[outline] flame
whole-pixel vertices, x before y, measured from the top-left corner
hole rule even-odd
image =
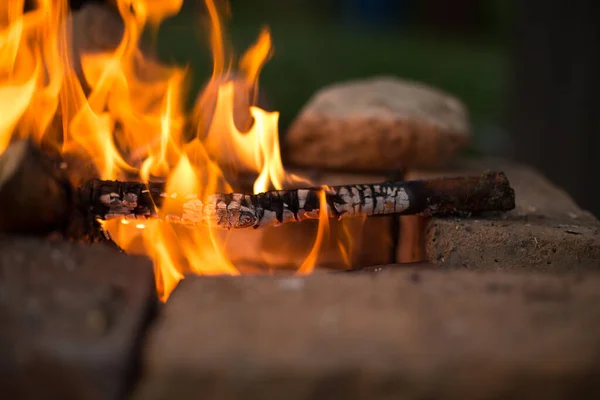
[[[248,82],[257,82],[260,71],[267,60],[271,53],[271,36],[268,28],[264,27],[257,41],[244,55],[240,61],[239,66],[240,71],[242,71],[245,77]]]
[[[329,231],[329,212],[330,214],[329,206],[327,202],[326,191],[329,188],[325,187],[319,192],[319,205],[320,205],[318,218],[319,222],[316,241],[312,249],[307,257],[299,268],[297,272],[298,275],[307,275],[312,273],[316,265],[320,246]]]
[[[8,0],[0,5],[0,152],[16,138],[32,137],[37,143],[92,161],[96,175],[104,179],[138,180],[146,182],[158,179],[165,179],[167,192],[201,199],[213,193],[233,191],[239,175],[254,176],[254,193],[285,187],[302,179],[285,171],[281,160],[278,131],[279,113],[266,111],[255,106],[260,72],[273,51],[269,28],[263,28],[256,41],[240,58],[235,72],[233,52],[224,38],[224,21],[214,0],[205,0],[210,22],[210,42],[213,54],[213,72],[211,80],[197,99],[191,116],[185,111],[183,101],[186,91],[187,68],[166,66],[144,55],[138,46],[145,27],[157,28],[163,20],[178,13],[183,0],[117,0],[116,4],[124,25],[121,40],[115,48],[91,53],[76,53],[72,46],[72,17],[66,0],[35,0],[31,11],[24,13],[24,0]],[[127,252],[146,255],[154,261],[157,292],[163,301],[186,274],[241,274],[224,250],[228,235],[211,227],[189,229],[157,220],[142,221],[126,219],[101,222],[115,240]],[[310,274],[315,267],[320,246],[329,229],[325,188],[321,193],[320,223],[313,248],[297,270],[299,274]],[[178,197],[167,197],[157,212],[162,215],[177,203]],[[188,128],[197,125],[195,137],[190,137]],[[73,65],[81,65],[80,72]]]

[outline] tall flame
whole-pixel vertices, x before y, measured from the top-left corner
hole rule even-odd
[[[36,0],[32,11],[24,13],[24,0],[8,0],[0,5],[0,152],[14,139],[28,135],[39,143],[92,161],[100,177],[106,179],[130,179],[135,176],[144,183],[157,178],[167,180],[167,191],[204,197],[215,192],[232,191],[234,187],[229,181],[241,173],[255,176],[253,188],[255,194],[272,188],[281,189],[291,181],[300,179],[284,171],[279,148],[278,129],[279,114],[254,107],[260,71],[272,53],[271,33],[264,27],[255,43],[241,56],[235,74],[233,54],[224,39],[224,25],[214,0],[205,0],[211,25],[210,38],[214,62],[212,79],[198,98],[191,119],[183,108],[187,68],[164,66],[140,52],[139,41],[146,26],[157,28],[163,20],[179,12],[183,0],[116,0],[124,26],[123,37],[113,50],[79,54],[75,61],[72,51],[71,15],[66,0]],[[191,230],[156,220],[143,222],[123,220],[104,223],[117,243],[128,252],[145,254],[154,261],[158,294],[164,299],[187,273],[236,275],[240,273],[224,251],[227,237],[209,227]],[[316,265],[319,247],[327,233],[327,206],[323,189],[320,223],[314,247],[298,270],[300,274],[310,273]],[[236,120],[239,104],[247,125]],[[170,199],[166,199],[160,211],[167,212],[172,205]],[[193,138],[189,133],[190,122],[198,127]],[[74,61],[81,63],[82,76],[75,71]]]

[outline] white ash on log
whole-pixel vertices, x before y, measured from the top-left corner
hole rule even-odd
[[[327,188],[312,188],[272,191],[254,195],[241,193],[211,195],[204,201],[195,196],[181,196],[165,193],[165,183],[144,183],[93,180],[79,190],[81,204],[87,207],[96,217],[105,219],[120,218],[132,219],[143,218],[162,218],[170,222],[192,226],[199,225],[231,229],[256,228],[319,217],[320,205],[319,193],[324,189],[327,200],[327,215],[331,218],[341,218],[362,216],[427,214],[435,216],[464,215],[493,211],[507,211],[514,208],[514,192],[503,172],[486,172],[480,176],[438,179],[425,181],[407,181],[335,186]],[[166,197],[171,200],[168,213],[157,212]]]

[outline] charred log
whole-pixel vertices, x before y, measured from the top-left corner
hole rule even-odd
[[[70,170],[62,158],[43,152],[29,141],[21,141],[11,145],[0,157],[0,231],[12,233],[46,234],[58,232],[70,239],[92,242],[112,242],[97,220],[114,218],[137,219],[158,218],[173,223],[191,226],[210,226],[228,229],[256,228],[319,217],[321,206],[320,193],[324,191],[327,207],[326,213],[329,218],[367,217],[386,215],[411,215],[420,214],[439,217],[454,215],[467,216],[484,212],[507,211],[515,207],[515,194],[503,172],[486,172],[479,176],[391,182],[271,191],[254,195],[242,193],[215,194],[202,199],[195,195],[167,194],[164,181],[148,183],[90,180],[80,186],[75,183],[80,179],[69,179]]]
[[[512,210],[515,205],[514,191],[503,173],[490,171],[479,176],[413,181],[387,182],[376,184],[344,185],[325,188],[313,188],[271,191],[255,195],[242,193],[220,194],[211,195],[204,201],[193,195],[187,196],[165,193],[165,183],[144,183],[93,180],[79,190],[80,202],[98,218],[105,219],[120,218],[133,219],[160,218],[173,223],[195,226],[205,225],[229,229],[255,228],[308,219],[318,218],[321,206],[319,196],[320,191],[325,190],[327,205],[327,215],[331,218],[388,215],[408,215],[421,214],[440,217],[454,215],[466,216],[486,212]],[[169,209],[162,209],[165,199],[169,199]]]
[[[78,198],[69,178],[67,165],[59,155],[41,151],[39,147],[28,140],[21,140],[10,145],[0,156],[0,232],[17,234],[58,235],[69,240],[88,243],[101,242],[117,247],[95,218],[91,215],[77,202]]]
[[[9,233],[48,233],[63,228],[73,209],[71,188],[60,168],[53,164],[49,157],[42,154],[40,150],[29,141],[20,141],[8,147],[0,157],[0,230]]]

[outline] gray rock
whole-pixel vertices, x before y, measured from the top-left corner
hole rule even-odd
[[[372,171],[382,171],[406,167],[430,167],[443,165],[461,148],[470,141],[470,127],[466,108],[459,100],[450,95],[428,86],[391,77],[376,77],[364,80],[338,84],[324,88],[315,94],[292,124],[285,140],[284,157],[294,165],[333,169]]]

